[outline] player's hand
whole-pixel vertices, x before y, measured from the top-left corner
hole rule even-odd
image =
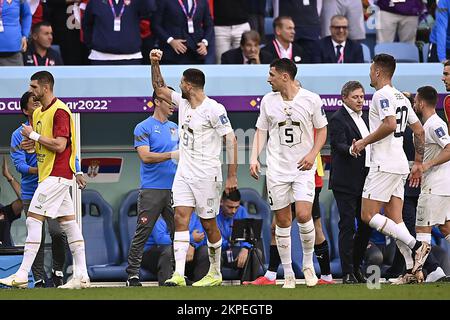
[[[27,39],[26,37],[22,37],[21,40],[21,50],[22,52],[26,52],[27,50]]]
[[[431,162],[427,161],[429,162],[424,162],[422,165],[422,173],[423,173],[430,169],[432,166]]]
[[[259,178],[259,173],[261,172],[260,165],[259,161],[255,161],[257,162],[255,163],[250,164],[250,174],[254,179],[258,180]]]
[[[31,150],[35,148],[35,141],[32,140],[26,137],[21,141],[20,146],[20,148],[23,150]]]
[[[189,245],[186,257],[186,262],[188,262],[192,261],[194,256],[195,250],[195,248],[191,245]]]
[[[226,181],[225,190],[225,191],[227,195],[231,192],[237,189],[237,176],[228,176]]]
[[[33,130],[32,126],[28,125],[22,124],[22,128],[21,132],[22,136],[27,137],[25,138],[29,138],[30,135]]]
[[[357,141],[355,140],[357,139],[353,139],[352,148],[353,153],[354,153],[358,156],[360,156],[362,151],[364,150],[367,145],[364,139],[361,139]]]
[[[13,177],[9,171],[9,169],[7,163],[6,156],[3,156],[2,169],[2,173],[4,177],[8,180],[11,180]]]
[[[250,62],[250,64],[260,64],[259,52],[255,52],[257,53],[252,53],[247,57]]]
[[[149,56],[151,63],[156,63],[160,61],[161,61],[163,53],[161,50],[157,49],[152,49],[149,54]]]
[[[238,268],[242,268],[244,267],[248,257],[249,250],[246,248],[242,248],[239,253],[239,254],[237,258],[237,266]]]
[[[411,171],[409,177],[409,186],[413,188],[419,187],[420,185],[422,175],[423,171],[422,164],[415,163],[411,169]]]
[[[78,185],[78,188],[82,190],[86,187],[87,183],[85,179],[83,174],[79,174],[75,176],[77,185]]]
[[[207,49],[206,45],[202,42],[198,42],[200,43],[197,43],[197,47],[198,47],[196,51],[199,55],[204,56],[206,56],[208,52]]]
[[[298,162],[298,164],[297,168],[302,171],[310,170],[313,167],[316,157],[317,156],[310,152]]]
[[[204,239],[205,235],[205,233],[203,232],[198,232],[200,231],[196,229],[192,232],[192,236],[195,242],[200,242]]]
[[[184,43],[187,41],[183,39],[173,39],[170,43],[170,45],[174,50],[177,54],[182,54],[186,53],[187,49],[186,45]]]

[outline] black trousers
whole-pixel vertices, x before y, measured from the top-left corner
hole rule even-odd
[[[362,199],[361,195],[354,195],[337,191],[333,191],[334,197],[335,197],[340,216],[339,227],[339,253],[341,261],[341,265],[343,274],[353,273],[353,271],[358,269],[361,266],[372,230],[368,225],[361,221],[361,203]],[[355,225],[355,217],[357,221],[357,229]]]
[[[229,261],[227,250],[222,250],[222,266],[231,268],[239,271],[239,276],[242,281],[252,281],[256,279],[259,275],[260,265],[258,259],[254,254],[257,254],[262,262],[262,251],[258,248],[254,250],[249,251],[247,260],[248,265],[245,271],[245,264],[243,268],[238,268],[237,263],[237,258],[242,247],[232,247],[231,249],[232,251],[233,261]]]
[[[132,241],[130,247],[128,255],[128,264],[126,271],[129,277],[135,276],[139,276],[139,271],[141,264],[144,246],[150,235],[156,222],[160,215],[162,215],[171,233],[171,238],[173,238],[175,227],[174,216],[171,205],[171,190],[163,189],[143,189],[139,191],[137,206],[138,213],[136,230]]]

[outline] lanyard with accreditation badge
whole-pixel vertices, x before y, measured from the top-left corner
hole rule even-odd
[[[112,30],[119,32],[121,27],[121,18],[123,14],[125,7],[125,0],[122,6],[121,10],[118,16],[116,16],[116,14],[112,0],[109,0],[109,2],[114,18],[114,29]]]
[[[185,7],[182,1],[183,0],[178,0],[179,3],[187,19],[188,29],[188,33],[194,33],[194,27],[193,18],[195,14],[197,7],[197,0],[193,0],[193,8],[191,12],[191,15],[188,14],[188,8]]]

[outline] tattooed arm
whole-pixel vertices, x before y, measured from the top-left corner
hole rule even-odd
[[[418,121],[409,125],[412,130],[414,135],[415,159],[414,164],[411,170],[409,177],[409,185],[412,187],[418,187],[422,178],[423,168],[424,147],[425,143],[425,133],[420,121]]]
[[[172,101],[171,96],[172,90],[167,87],[162,76],[159,63],[162,57],[163,51],[156,49],[150,51],[151,70],[152,86],[157,96],[167,101]]]

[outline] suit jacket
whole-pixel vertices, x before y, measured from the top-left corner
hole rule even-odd
[[[329,183],[329,189],[354,195],[361,195],[365,180],[369,169],[365,167],[365,151],[361,152],[361,156],[355,158],[349,154],[349,149],[352,143],[353,139],[360,140],[362,136],[356,124],[344,107],[334,113],[330,120],[329,125],[331,152],[331,167]],[[366,113],[362,113],[364,121],[368,127],[368,118]]]
[[[358,43],[347,38],[346,43],[344,50],[344,63],[364,63],[363,53],[362,46]],[[332,42],[331,36],[326,37],[319,40],[321,59],[321,63],[337,63],[337,59],[334,46]]]
[[[296,43],[294,41],[292,51],[292,59],[296,64],[299,63],[311,63],[311,58],[307,55],[305,50]],[[261,51],[263,51],[269,54],[270,54],[270,60],[272,61],[279,58],[279,57],[275,48],[273,41],[270,41],[267,45],[262,48]]]
[[[221,57],[221,64],[243,64],[244,62],[243,53],[241,48],[240,47],[238,48],[229,50],[223,53]],[[272,61],[270,54],[261,50],[259,56],[260,60],[260,64],[270,64]]]
[[[207,0],[198,0],[196,10],[193,17],[194,33],[189,33],[186,16],[178,1],[179,0],[159,0],[157,12],[153,17],[152,23],[152,27],[156,35],[159,40],[160,46],[164,53],[163,58],[167,62],[180,64],[201,63],[200,60],[204,60],[204,57],[200,57],[196,52],[198,43],[205,39],[208,41],[208,52],[214,39],[214,33],[213,24]],[[185,44],[188,49],[187,53],[178,55],[166,41],[171,37],[178,39],[182,39],[186,40]]]

